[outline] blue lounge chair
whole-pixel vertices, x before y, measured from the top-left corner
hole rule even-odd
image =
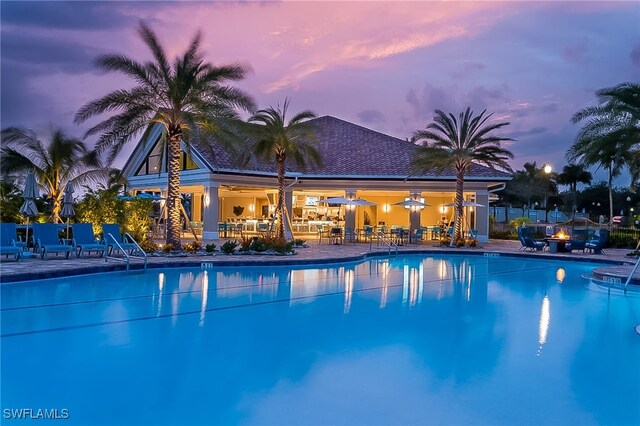
[[[609,231],[605,229],[600,229],[595,231],[594,238],[590,240],[585,243],[585,249],[590,250],[595,254],[600,254],[604,253],[604,247],[608,241]]]
[[[110,255],[114,249],[118,251],[122,250],[127,251],[131,254],[137,249],[136,245],[126,237],[121,234],[120,229],[118,224],[102,224],[103,236],[103,243],[107,246],[109,255]],[[117,243],[119,244],[115,244],[114,239]]]
[[[587,231],[576,231],[574,230],[569,241],[565,244],[566,249],[570,252],[577,250],[585,251],[585,246],[587,239]]]
[[[22,247],[18,247],[16,244],[16,223],[0,223],[0,255],[4,255],[8,258],[9,255],[15,255],[15,260],[19,260],[22,254]]]
[[[72,246],[63,244],[58,234],[59,232],[57,224],[48,223],[44,224],[38,223],[33,223],[33,232],[37,247],[41,254],[41,258],[45,258],[46,254],[51,252],[58,253],[65,253],[65,258],[68,258],[73,248]]]
[[[92,225],[88,223],[79,223],[77,224],[72,224],[73,235],[72,244],[76,251],[77,257],[80,258],[83,252],[90,252],[95,251],[101,258],[105,252],[105,245],[100,243],[94,234]]]
[[[528,236],[528,231],[526,227],[519,227],[518,230],[518,238],[520,241],[522,246],[521,246],[520,250],[542,251],[546,244],[542,241],[535,240]]]
[[[1,245],[6,246],[11,245],[20,248],[24,250],[27,249],[27,243],[22,241],[21,237],[17,235],[17,225],[14,223],[1,223],[2,226],[0,234],[1,241]]]

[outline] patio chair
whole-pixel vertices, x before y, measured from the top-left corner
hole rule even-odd
[[[344,240],[347,242],[354,242],[357,240],[357,236],[355,231],[353,228],[349,227],[345,227]]]
[[[528,231],[526,227],[519,227],[518,230],[518,238],[521,243],[521,247],[520,250],[527,251],[525,250],[537,251],[541,251],[544,249],[545,245],[544,241],[535,240],[528,236]]]
[[[343,239],[342,228],[338,227],[332,227],[330,232],[329,239],[329,243],[338,245],[343,243]]]
[[[365,242],[371,240],[373,236],[373,227],[369,225],[365,225],[360,235],[360,236]]]
[[[103,244],[106,246],[109,256],[112,254],[113,250],[120,251],[122,250],[127,251],[131,254],[137,249],[136,244],[130,242],[127,238],[122,236],[120,229],[118,224],[102,224],[103,236]],[[114,243],[117,242],[118,244]]]
[[[15,260],[19,260],[22,254],[22,248],[16,245],[16,223],[0,223],[0,255],[5,255],[8,259],[9,255],[15,255]]]
[[[419,229],[415,229],[413,235],[410,236],[410,242],[416,244],[421,244],[424,236],[424,228],[417,228]]]
[[[585,245],[588,239],[586,231],[576,231],[574,230],[569,241],[565,245],[566,250],[570,252],[576,250],[585,251]]]
[[[595,231],[594,235],[594,239],[589,240],[585,244],[585,250],[591,250],[595,254],[604,254],[604,247],[608,241],[609,231],[605,229],[600,229]]]
[[[105,244],[99,242],[94,234],[92,225],[88,223],[78,223],[76,224],[72,224],[73,237],[72,242],[73,247],[75,248],[77,257],[80,258],[83,252],[89,252],[95,251],[101,258],[105,252]]]
[[[59,230],[57,225],[52,223],[40,224],[42,223],[33,223],[33,230],[34,240],[36,241],[36,245],[41,254],[41,258],[44,259],[47,253],[65,253],[65,258],[69,258],[70,253],[73,251],[73,247],[69,245],[63,244],[59,236]]]

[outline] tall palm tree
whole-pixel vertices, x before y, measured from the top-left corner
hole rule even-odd
[[[288,159],[293,160],[298,167],[304,169],[307,165],[318,166],[321,162],[320,154],[314,146],[315,136],[313,125],[307,121],[316,117],[312,111],[306,110],[295,115],[287,121],[287,112],[289,105],[289,100],[285,99],[283,106],[271,107],[257,111],[248,121],[254,125],[250,131],[256,142],[254,149],[256,155],[264,158],[269,161],[275,161],[278,183],[278,200],[276,210],[279,218],[277,233],[277,238],[284,238],[285,234],[284,222],[285,214],[285,207],[284,203],[286,164]]]
[[[569,186],[572,198],[571,214],[573,215],[577,207],[577,187],[578,183],[591,184],[592,178],[592,174],[585,169],[583,165],[579,164],[568,164],[563,167],[562,172],[558,174],[557,179],[558,184]]]
[[[596,92],[599,104],[595,106],[584,108],[577,112],[572,118],[573,123],[586,122],[577,135],[576,140],[567,153],[568,161],[578,161],[586,166],[596,165],[605,168],[608,172],[609,196],[609,218],[610,224],[613,216],[613,193],[612,182],[614,177],[619,175],[625,165],[633,167],[633,157],[630,153],[640,145],[640,84],[634,83],[623,83],[614,87],[602,89]]]
[[[434,122],[427,125],[426,129],[417,131],[412,135],[412,142],[422,145],[417,150],[411,166],[418,172],[434,172],[441,174],[453,169],[456,177],[456,207],[454,240],[458,240],[462,236],[464,178],[474,162],[485,165],[492,169],[499,167],[508,171],[512,170],[507,160],[514,158],[513,154],[508,150],[501,147],[501,143],[514,140],[495,135],[492,132],[508,125],[508,122],[488,123],[493,114],[485,115],[486,109],[476,117],[469,107],[464,112],[459,114],[457,121],[453,114],[446,114],[440,110],[435,110]]]
[[[237,109],[254,111],[254,103],[249,95],[227,83],[243,79],[249,71],[248,67],[236,64],[216,66],[204,61],[201,45],[202,36],[200,32],[195,35],[186,51],[170,64],[165,49],[160,43],[156,34],[142,21],[137,32],[152,53],[153,61],[142,63],[121,54],[108,54],[97,58],[97,64],[102,70],[119,72],[135,80],[137,85],[130,89],[116,90],[83,106],[75,116],[75,123],[81,123],[94,116],[107,112],[116,112],[112,116],[89,129],[87,135],[100,134],[96,147],[100,152],[110,150],[110,159],[114,158],[124,145],[144,129],[144,138],[156,124],[163,127],[163,137],[167,145],[167,212],[168,216],[167,241],[175,247],[180,247],[180,201],[181,141],[189,147],[191,136],[196,137],[200,132],[215,133],[224,129],[224,120],[237,118]]]
[[[40,185],[50,199],[53,207],[52,220],[57,223],[61,221],[59,216],[62,205],[62,199],[65,187],[69,183],[81,185],[98,181],[108,175],[109,169],[102,166],[98,153],[94,150],[89,150],[83,141],[75,138],[66,136],[62,130],[54,129],[50,142],[46,145],[39,140],[35,132],[23,128],[12,127],[1,130],[2,144],[0,159],[0,167],[3,175],[22,173],[33,170]]]

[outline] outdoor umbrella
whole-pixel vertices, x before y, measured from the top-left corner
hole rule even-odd
[[[73,197],[74,189],[73,184],[69,182],[66,186],[64,192],[62,209],[60,215],[62,217],[67,218],[66,237],[69,240],[69,218],[75,215],[75,211],[73,205]]]
[[[421,202],[417,200],[413,199],[408,199],[392,204],[394,205],[406,207],[423,207],[430,206],[429,204]]]
[[[19,212],[27,217],[26,238],[27,247],[28,246],[29,230],[29,218],[37,215],[38,213],[37,207],[35,203],[35,199],[38,195],[38,189],[33,172],[29,171],[27,175],[25,183],[25,187],[23,193],[24,202],[20,208]]]
[[[363,199],[358,198],[351,200],[353,203],[360,206],[375,206],[376,204],[372,202]]]

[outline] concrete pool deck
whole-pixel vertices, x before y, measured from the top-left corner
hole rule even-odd
[[[387,255],[387,249],[376,250],[375,244],[371,250],[369,243],[349,243],[338,245],[318,244],[317,240],[308,240],[308,247],[297,249],[297,254],[293,256],[253,255],[224,255],[217,251],[215,256],[161,257],[148,257],[149,268],[172,267],[186,267],[199,266],[204,262],[219,266],[312,264],[359,260],[369,255]],[[399,253],[423,252],[436,253],[465,254],[499,253],[504,255],[602,262],[605,274],[616,277],[627,276],[635,260],[625,256],[631,249],[607,249],[605,254],[598,255],[578,252],[571,253],[527,252],[520,251],[520,242],[511,240],[493,240],[475,248],[453,248],[445,247],[429,242],[418,245],[399,246]],[[108,262],[95,256],[79,259],[74,256],[69,259],[50,256],[47,260],[41,260],[39,256],[23,259],[17,262],[3,257],[0,262],[0,282],[4,283],[93,273],[125,270],[125,263],[109,259]],[[131,269],[138,269],[142,267],[141,260],[132,260]],[[640,271],[634,275],[634,281],[640,282]],[[224,240],[215,241],[218,248]]]

